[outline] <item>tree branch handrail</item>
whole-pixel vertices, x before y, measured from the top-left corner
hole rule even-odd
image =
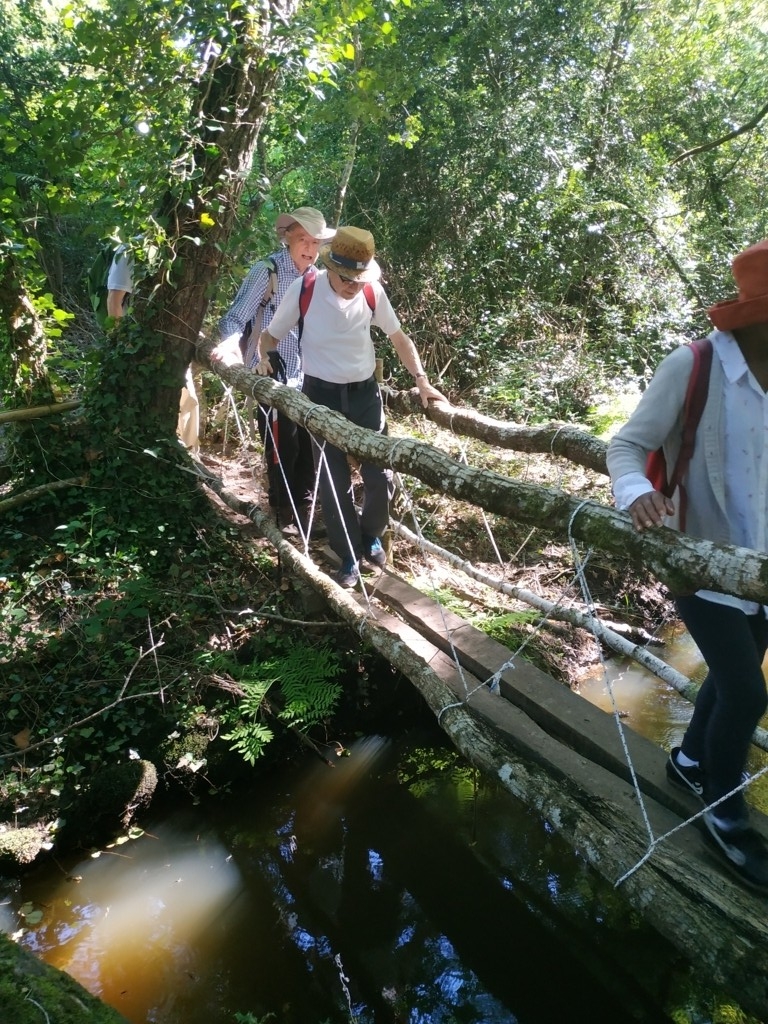
[[[409,438],[392,438],[353,426],[344,416],[310,402],[302,393],[237,366],[226,368],[217,365],[213,370],[236,389],[262,403],[272,405],[338,447],[364,461],[410,474],[442,493],[527,524],[567,534],[570,538],[628,560],[632,565],[650,572],[676,593],[683,594],[708,589],[768,604],[768,557],[753,550],[690,537],[666,527],[640,534],[633,527],[629,515],[591,500],[583,500],[561,491],[515,480],[498,473],[461,464],[432,445]],[[209,366],[208,355],[213,343],[203,344],[198,349],[198,358]]]

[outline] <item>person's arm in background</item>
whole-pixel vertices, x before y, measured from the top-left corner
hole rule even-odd
[[[251,269],[243,281],[229,309],[220,321],[218,326],[219,342],[211,352],[211,362],[220,362],[226,367],[243,363],[243,357],[240,348],[240,340],[247,326],[256,317],[265,294],[269,280],[269,270],[264,262],[259,261]]]
[[[114,318],[119,318],[123,316],[123,312],[125,299],[130,292],[126,290],[109,289],[107,295],[107,315]]]

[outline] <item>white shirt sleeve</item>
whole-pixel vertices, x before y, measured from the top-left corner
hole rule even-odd
[[[401,324],[395,313],[388,297],[382,286],[376,281],[373,286],[376,303],[371,323],[380,329],[389,337],[401,328]]]
[[[290,284],[271,321],[266,329],[272,337],[279,341],[283,339],[298,322],[299,316],[299,299],[303,278],[300,276]]]
[[[649,480],[642,474],[638,472],[630,472],[619,477],[615,482],[613,488],[615,503],[619,510],[627,510],[635,500],[644,494],[652,492],[654,488]]]

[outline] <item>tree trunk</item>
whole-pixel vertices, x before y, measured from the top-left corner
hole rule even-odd
[[[285,29],[297,8],[298,0],[275,1],[252,8],[236,5],[229,10],[229,38],[234,40],[224,55],[212,56],[206,73],[200,77],[189,123],[195,140],[181,165],[195,168],[165,194],[155,218],[166,232],[167,247],[161,255],[162,264],[136,285],[133,318],[124,317],[109,341],[100,370],[99,382],[87,399],[92,436],[100,449],[131,447],[139,452],[164,440],[171,443],[173,456],[179,453],[174,440],[181,388],[201,329],[253,156],[281,68],[281,54],[289,39]]]
[[[475,438],[501,448],[524,452],[557,455],[585,468],[607,475],[606,456],[607,446],[605,442],[587,432],[566,424],[552,423],[536,426],[524,426],[494,419],[471,409],[454,407],[444,402],[430,402],[428,409],[424,409],[415,389],[398,392],[383,386],[382,394],[386,407],[404,415],[422,414],[437,424],[458,434]]]

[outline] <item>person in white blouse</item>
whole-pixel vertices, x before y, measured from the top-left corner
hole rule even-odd
[[[714,541],[768,552],[768,242],[768,238],[739,253],[731,263],[739,297],[715,304],[707,311],[715,329],[709,336],[713,351],[708,393],[684,482],[687,494],[686,533]],[[751,828],[742,786],[751,736],[768,705],[762,665],[768,646],[767,607],[732,596],[699,589],[696,593],[673,595],[680,616],[704,657],[708,669],[680,747],[673,747],[666,768],[668,781],[700,797],[707,807],[704,815],[705,835],[734,874],[751,887],[768,892],[768,848],[757,831]],[[670,457],[679,447],[686,390],[694,360],[689,346],[680,346],[662,361],[632,416],[610,441],[607,459],[617,507],[628,511],[638,532],[674,522],[679,500],[656,491],[645,475],[646,456],[663,444]]]
[[[302,319],[301,350],[304,394],[313,401],[341,413],[356,425],[384,433],[386,428],[380,391],[375,376],[375,353],[370,326],[379,327],[390,339],[403,365],[414,379],[425,408],[430,400],[447,400],[429,381],[413,341],[404,333],[380,282],[381,270],[375,258],[375,244],[372,232],[354,227],[339,227],[333,240],[320,249],[319,260],[325,269],[316,272],[310,300]],[[345,452],[320,440],[316,448],[322,506],[330,546],[342,563],[335,582],[352,589],[358,582],[361,559],[381,568],[387,560],[380,538],[389,521],[390,471],[362,462],[363,500],[359,516],[353,502],[350,469]],[[292,284],[259,341],[260,360],[255,369],[263,376],[272,372],[268,353],[300,321],[301,278]]]

